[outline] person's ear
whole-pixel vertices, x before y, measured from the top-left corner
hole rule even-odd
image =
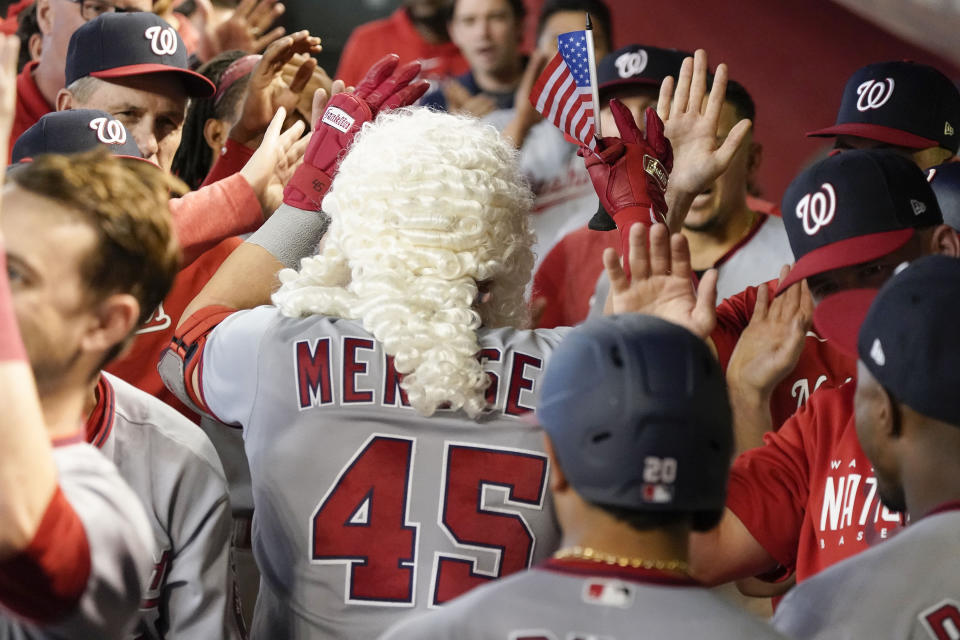
[[[939,254],[960,259],[960,238],[955,230],[951,227],[944,224],[934,228],[930,243],[929,252],[933,254]]]
[[[552,442],[547,434],[544,433],[545,448],[548,458],[550,466],[550,488],[553,493],[561,493],[569,489],[569,484],[558,462]]]
[[[217,118],[209,118],[205,123],[203,129],[204,138],[207,144],[214,152],[218,156],[222,148],[226,143],[229,133],[230,128],[226,122]]]
[[[56,111],[64,111],[73,109],[75,104],[74,98],[71,92],[68,89],[64,88],[60,89],[56,97]]]
[[[95,310],[95,321],[85,335],[82,341],[81,345],[84,350],[92,352],[107,352],[118,344],[123,343],[131,334],[138,324],[140,312],[140,305],[135,297],[126,293],[117,293],[108,296],[98,304]]]

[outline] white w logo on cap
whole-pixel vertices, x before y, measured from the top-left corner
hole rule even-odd
[[[883,80],[879,81],[871,79],[860,84],[857,88],[858,99],[857,102],[857,109],[862,112],[872,109],[877,109],[885,104],[891,98],[895,84],[892,78],[888,77]]]
[[[89,128],[96,131],[98,139],[105,144],[110,144],[121,145],[125,143],[127,138],[127,134],[125,129],[119,121],[103,117],[99,117],[90,121]]]
[[[829,183],[824,183],[818,191],[804,195],[796,205],[796,216],[802,220],[803,228],[808,235],[813,236],[823,227],[831,223],[834,217],[836,206],[836,197],[834,187]]]
[[[166,55],[172,55],[176,53],[178,44],[176,31],[171,27],[152,26],[145,30],[145,38],[151,40],[151,48],[154,53],[159,56]]]
[[[648,55],[646,51],[641,49],[635,52],[628,52],[623,54],[616,59],[614,63],[617,68],[620,78],[629,78],[638,75],[643,72],[648,62]]]

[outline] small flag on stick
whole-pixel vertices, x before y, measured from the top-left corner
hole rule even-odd
[[[595,127],[594,86],[596,73],[591,67],[594,56],[585,30],[561,34],[558,38],[558,53],[547,66],[535,84],[530,95],[530,101],[539,113],[578,143],[595,148]]]

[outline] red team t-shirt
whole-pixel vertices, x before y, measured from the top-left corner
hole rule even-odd
[[[748,451],[735,460],[730,475],[727,504],[761,545],[784,567],[795,567],[798,582],[893,535],[901,527],[901,515],[881,506],[871,465],[859,444],[854,425],[854,383],[835,389],[823,389],[811,397],[810,402],[777,431],[764,436],[765,445]]]
[[[469,67],[456,45],[451,42],[431,45],[420,36],[408,15],[405,8],[401,7],[387,18],[358,26],[351,34],[344,48],[335,77],[343,80],[349,86],[358,84],[371,66],[388,53],[397,53],[401,63],[420,60],[422,65],[421,75],[428,79],[438,79],[467,73]]]

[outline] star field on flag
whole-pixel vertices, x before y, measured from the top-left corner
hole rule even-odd
[[[562,34],[558,38],[558,53],[550,62],[539,77],[530,94],[530,101],[541,115],[578,142],[591,148],[595,147],[594,132],[594,111],[587,39],[583,30]]]

